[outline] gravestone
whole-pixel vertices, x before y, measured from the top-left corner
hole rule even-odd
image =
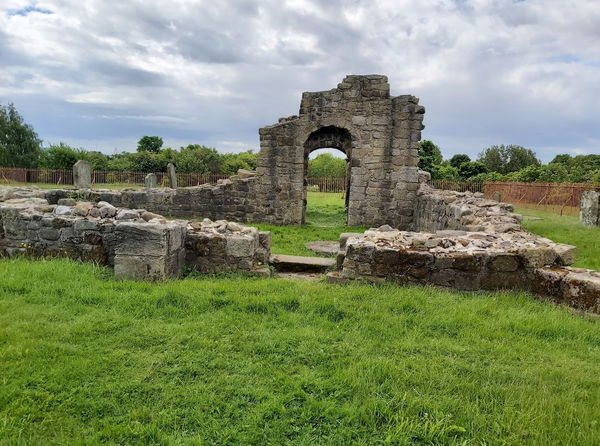
[[[151,173],[147,174],[144,181],[145,183],[145,187],[148,188],[156,188],[157,186],[157,177],[155,173]]]
[[[177,180],[175,167],[173,163],[169,163],[167,166],[167,173],[169,181],[169,187],[175,189],[177,188]]]
[[[73,169],[73,178],[75,187],[79,189],[90,189],[92,182],[92,170],[91,166],[87,161],[79,160],[74,164]]]
[[[600,191],[588,190],[583,192],[581,196],[580,213],[580,220],[583,225],[590,226],[600,226]]]

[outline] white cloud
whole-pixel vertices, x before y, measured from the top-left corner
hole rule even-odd
[[[416,94],[427,108],[425,137],[436,140],[447,156],[461,151],[474,155],[489,144],[514,143],[532,147],[546,161],[562,151],[600,152],[600,91],[596,85],[600,74],[600,6],[597,0],[529,0],[518,2],[503,0],[319,0],[271,0],[179,1],[49,0],[41,2],[6,0],[0,8],[0,104],[12,101],[43,138],[90,142],[109,152],[117,142],[129,147],[143,134],[161,135],[166,140],[196,142],[235,151],[235,142],[258,149],[257,128],[276,122],[278,117],[297,113],[301,92],[331,89],[348,73],[387,73],[394,94]],[[53,12],[16,14],[29,8]]]

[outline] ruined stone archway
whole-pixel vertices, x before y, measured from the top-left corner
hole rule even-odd
[[[334,126],[326,126],[314,131],[309,135],[304,144],[304,187],[303,204],[302,223],[306,222],[307,193],[308,163],[310,153],[316,150],[326,148],[333,148],[338,150],[345,154],[347,164],[345,181],[346,185],[345,203],[346,213],[346,223],[348,219],[348,212],[350,185],[351,178],[350,171],[352,147],[352,137],[349,131],[346,129]]]
[[[398,228],[409,228],[412,223],[418,185],[418,142],[421,136],[424,108],[418,105],[418,98],[408,95],[392,97],[386,75],[352,75],[346,77],[334,90],[303,93],[299,115],[280,119],[279,123],[259,129],[261,148],[256,173],[256,196],[255,213],[261,220],[277,224],[299,224],[303,223],[305,193],[304,182],[306,151],[312,148],[341,146],[350,152],[350,182],[347,221],[349,225],[378,225],[386,223]]]

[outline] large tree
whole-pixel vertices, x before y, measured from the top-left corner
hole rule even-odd
[[[478,161],[484,164],[488,171],[493,172],[498,172],[504,174],[521,170],[529,166],[538,166],[541,164],[532,150],[516,145],[495,145],[486,149],[479,154]]]
[[[321,153],[313,159],[308,161],[308,177],[315,177],[344,178],[346,174],[347,163],[346,159],[335,157],[330,153]]]
[[[443,160],[440,148],[429,140],[425,140],[421,142],[420,141],[418,150],[419,158],[419,162],[418,166],[423,170],[427,171],[431,173],[433,178],[437,178],[437,172]]]
[[[0,105],[0,166],[9,167],[16,167],[31,168],[36,167],[41,150],[41,141],[36,133],[30,125],[26,124],[11,102],[6,106]]]
[[[159,153],[163,144],[162,138],[155,136],[144,136],[138,141],[137,150],[139,152],[144,152]]]

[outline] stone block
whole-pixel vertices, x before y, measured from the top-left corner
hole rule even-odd
[[[149,173],[145,176],[144,183],[146,188],[149,189],[156,188],[157,186],[157,177],[155,173]]]
[[[74,164],[73,169],[73,179],[75,187],[79,189],[87,189],[91,188],[92,182],[92,169],[91,165],[87,161],[79,160]]]
[[[594,190],[587,190],[582,193],[580,205],[580,220],[583,225],[590,226],[600,226],[600,191]]]

